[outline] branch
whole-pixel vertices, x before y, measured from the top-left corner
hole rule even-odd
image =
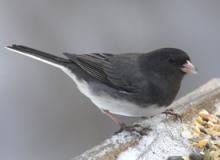
[[[170,156],[179,155],[189,154],[192,150],[187,139],[190,138],[190,133],[188,127],[191,123],[194,115],[196,115],[201,109],[205,109],[210,112],[212,112],[216,109],[215,105],[220,97],[220,79],[213,79],[204,85],[200,87],[191,93],[176,101],[171,106],[177,113],[181,114],[183,119],[183,123],[179,122],[175,122],[169,118],[168,119],[163,115],[159,115],[149,119],[139,121],[138,123],[145,127],[150,126],[152,130],[148,134],[147,136],[140,136],[136,134],[130,134],[126,132],[123,132],[113,136],[105,141],[99,145],[87,151],[81,155],[77,157],[73,158],[73,160],[134,160],[138,159],[149,160],[163,160]]]

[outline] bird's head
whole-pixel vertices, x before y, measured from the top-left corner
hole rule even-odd
[[[167,74],[170,73],[178,75],[195,74],[197,73],[197,69],[192,63],[190,58],[188,54],[182,50],[175,48],[160,48],[162,49],[155,50],[151,52],[151,53],[147,55],[148,57],[147,59],[149,60],[152,68],[163,74]]]
[[[164,53],[164,58],[168,61],[166,62],[170,65],[168,66],[175,68],[184,74],[195,74],[197,73],[197,69],[192,63],[190,58],[188,54],[182,50],[174,48],[164,48],[165,52]]]

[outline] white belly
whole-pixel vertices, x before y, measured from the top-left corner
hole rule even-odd
[[[136,117],[149,117],[162,112],[166,110],[166,107],[159,107],[156,105],[152,105],[145,108],[139,106],[135,104],[128,101],[123,100],[115,99],[109,96],[105,95],[106,96],[93,96],[89,97],[92,102],[101,109],[110,111],[112,113],[125,116]]]
[[[62,69],[62,70],[73,79],[81,93],[82,93],[90,99],[96,106],[102,110],[107,110],[111,112],[112,113],[125,116],[138,117],[146,116],[147,117],[152,116],[156,114],[160,113],[166,110],[168,108],[164,107],[159,107],[156,105],[152,105],[145,108],[136,105],[136,104],[123,100],[116,99],[104,93],[100,96],[93,94],[87,82],[83,81],[79,81],[75,75],[69,70],[65,68]]]

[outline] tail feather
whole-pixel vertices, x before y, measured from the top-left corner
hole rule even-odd
[[[54,55],[41,51],[24,46],[20,45],[14,45],[5,47],[7,49],[18,53],[35,59],[46,63],[52,65],[56,67],[61,68],[64,66],[65,66],[65,64],[70,62],[70,60],[60,57]]]

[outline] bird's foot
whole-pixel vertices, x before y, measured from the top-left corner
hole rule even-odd
[[[115,134],[122,133],[120,132],[125,131],[133,133],[137,133],[141,136],[147,135],[148,133],[151,129],[150,127],[144,127],[139,124],[135,124],[135,125],[128,126],[124,123],[123,122],[120,126],[120,127],[119,131],[115,132]]]
[[[181,123],[182,121],[182,116],[174,111],[173,109],[169,109],[161,113],[164,114],[167,116],[169,115],[174,116],[175,120],[180,120]]]

